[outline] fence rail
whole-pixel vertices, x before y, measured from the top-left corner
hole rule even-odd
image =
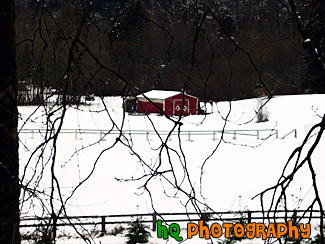
[[[282,137],[281,139],[284,139],[291,134],[294,134],[294,137],[297,138],[297,130],[295,129],[291,131]]]
[[[217,140],[217,136],[223,133],[225,135],[232,135],[232,139],[236,140],[238,136],[243,136],[256,137],[256,139],[266,139],[273,136],[277,139],[279,138],[279,134],[277,129],[270,129],[248,130],[200,130],[175,131],[171,132],[166,130],[157,131],[153,130],[111,130],[89,129],[61,129],[60,133],[65,134],[70,134],[74,135],[74,140],[80,139],[80,136],[84,134],[87,135],[99,135],[99,139],[102,140],[108,135],[120,135],[124,136],[141,135],[145,135],[148,142],[151,136],[157,135],[164,136],[180,136],[186,136],[188,141],[191,141],[192,136],[212,136],[212,140]],[[55,130],[50,131],[46,129],[20,129],[18,134],[29,134],[31,135],[30,139],[34,139],[35,135],[39,134],[43,135],[51,133],[55,133]]]
[[[132,218],[137,217],[141,218],[140,222],[145,223],[152,223],[152,230],[156,231],[157,220],[160,219],[167,223],[191,222],[195,221],[204,220],[207,222],[212,221],[222,221],[220,222],[230,221],[237,222],[235,221],[245,220],[249,223],[256,221],[264,222],[265,221],[270,220],[274,222],[277,220],[283,222],[290,220],[313,219],[320,219],[322,216],[321,211],[315,210],[278,210],[276,211],[267,211],[263,213],[262,211],[242,211],[220,212],[206,212],[199,214],[195,212],[181,213],[159,213],[137,214],[107,215],[72,216],[68,217],[29,217],[21,218],[20,227],[21,228],[41,227],[52,226],[56,233],[56,228],[62,226],[69,226],[72,222],[74,225],[85,226],[90,225],[97,226],[101,226],[101,231],[104,235],[106,232],[106,225],[115,224],[125,224],[133,222]]]

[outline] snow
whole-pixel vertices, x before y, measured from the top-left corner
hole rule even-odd
[[[181,181],[185,176],[182,166],[186,162],[191,181],[199,199],[205,202],[215,211],[241,210],[245,208],[252,210],[260,210],[260,198],[251,199],[257,194],[276,183],[292,151],[301,144],[309,127],[320,122],[325,110],[324,103],[325,95],[297,95],[293,96],[279,96],[271,99],[266,105],[270,120],[263,123],[256,123],[255,113],[258,102],[254,99],[231,102],[213,103],[212,114],[187,116],[182,119],[181,131],[186,132],[178,138],[176,129],[167,143],[173,151],[162,150],[160,170],[170,169],[169,159],[174,168],[177,180]],[[157,115],[141,116],[123,115],[122,99],[117,97],[107,97],[102,100],[98,98],[89,105],[68,108],[62,129],[95,130],[95,134],[63,133],[58,137],[56,161],[54,171],[59,181],[63,198],[67,199],[66,210],[69,215],[93,215],[153,213],[152,204],[147,193],[141,187],[147,178],[136,181],[122,181],[142,176],[149,171],[146,165],[153,167],[159,163],[161,142],[157,134],[124,134],[125,137],[116,143],[117,134],[108,134],[100,141],[100,131],[121,129],[127,131],[168,131],[173,129],[175,117],[169,119]],[[22,178],[26,165],[26,172],[23,181],[31,187],[38,182],[40,192],[50,193],[51,179],[51,152],[48,148],[41,158],[39,150],[30,161],[31,151],[37,147],[42,140],[42,135],[36,129],[46,128],[45,114],[51,114],[50,120],[57,127],[57,119],[61,112],[47,107],[41,107],[35,112],[36,107],[32,106],[19,107],[20,119],[19,123],[20,129],[29,129],[30,133],[20,133],[20,174]],[[185,212],[184,204],[187,197],[174,190],[167,181],[160,177],[155,177],[147,186],[152,194],[153,204],[157,212]],[[305,166],[296,176],[287,196],[292,203],[289,208],[299,207],[305,210],[313,196],[310,173]],[[321,199],[325,202],[324,151],[325,141],[323,137],[314,153],[313,160]],[[292,134],[283,139],[277,139],[274,135],[265,140],[252,136],[241,135],[239,130],[249,130],[251,134],[264,129],[277,129],[280,138],[296,128],[297,138]],[[38,202],[27,201],[22,206],[21,216],[42,216],[43,210]],[[125,243],[123,235],[113,236],[95,237],[95,243]],[[144,94],[151,98],[170,96],[176,92],[152,91]],[[229,131],[238,130],[235,140],[233,133],[224,135],[224,141],[220,141],[221,133],[216,133],[213,139],[213,131],[219,131],[224,128]],[[72,189],[91,174],[90,178],[68,199]],[[76,238],[67,239],[61,238],[57,243],[84,243]],[[165,243],[166,241],[157,238],[155,232],[149,243]],[[207,243],[202,239],[195,238],[184,243]],[[260,131],[260,138],[270,137],[270,131]],[[182,186],[184,190],[190,190],[189,182],[185,180]],[[43,171],[43,178],[32,178],[35,171],[37,176]],[[303,198],[301,203],[296,202],[295,197]],[[178,158],[177,153],[183,153],[184,157]],[[44,203],[48,209],[50,204],[46,200]],[[202,169],[203,175],[201,189],[200,184]],[[306,146],[311,146],[315,136]],[[162,140],[166,140],[166,135],[162,135]],[[43,159],[38,164],[35,159]],[[266,201],[271,196],[266,194]],[[130,142],[130,147],[124,146]],[[226,124],[224,118],[229,119]],[[188,132],[192,132],[189,139]],[[172,179],[170,174],[167,179]]]
[[[142,95],[142,94],[136,97],[141,98],[145,98],[145,96],[149,98],[150,99],[159,99],[163,100],[170,97],[180,94],[182,92],[177,91],[173,91],[159,90],[152,90],[147,92]]]

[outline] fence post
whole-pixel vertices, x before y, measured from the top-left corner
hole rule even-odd
[[[154,231],[156,231],[156,225],[157,217],[157,213],[153,213],[152,216],[153,220],[153,224],[152,229]]]
[[[106,230],[105,225],[105,216],[101,216],[101,232],[103,236],[106,232],[106,231],[105,228]]]
[[[248,213],[248,223],[251,223],[251,211],[246,212]]]
[[[75,140],[77,140],[77,129],[75,129]]]
[[[34,139],[34,130],[32,128],[31,135],[32,133],[31,138],[32,139]]]
[[[295,128],[294,133],[295,131],[294,135],[296,139],[297,137],[297,130]]]
[[[146,134],[146,140],[149,141],[149,131],[147,131]]]
[[[104,138],[102,130],[100,130],[100,141],[105,141],[105,138]]]
[[[236,135],[236,131],[234,131],[233,134],[233,139],[237,140],[235,139],[237,139]]]
[[[257,134],[257,139],[260,139],[259,134],[259,130],[256,130]]]
[[[216,133],[217,132],[213,131],[213,139],[211,140],[215,141],[216,139]]]
[[[127,141],[127,139],[125,135],[125,131],[122,130],[121,132],[121,136],[122,140]]]
[[[191,141],[190,135],[191,137],[190,132],[191,131],[188,131],[188,141]]]
[[[275,136],[276,134],[276,139],[278,139],[278,130],[276,128],[275,132],[276,130]]]

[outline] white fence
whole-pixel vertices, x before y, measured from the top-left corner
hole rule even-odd
[[[65,134],[71,134],[74,140],[81,139],[82,135],[98,135],[100,140],[104,140],[106,136],[111,135],[120,135],[125,138],[126,137],[136,135],[145,135],[148,142],[152,136],[169,136],[170,141],[174,137],[178,136],[185,137],[187,141],[191,141],[195,137],[202,136],[209,137],[213,140],[219,140],[222,133],[225,136],[231,136],[231,139],[235,140],[242,136],[255,138],[259,140],[264,140],[271,137],[277,139],[280,137],[277,129],[246,130],[215,130],[181,131],[166,131],[144,130],[110,130],[88,129],[61,129],[60,133]],[[19,135],[26,134],[30,135],[29,139],[34,139],[37,134],[43,136],[50,133],[54,134],[56,132],[54,130],[50,131],[45,129],[23,129],[19,130]],[[296,130],[293,129],[295,138],[297,137]],[[290,134],[289,132],[285,137]]]

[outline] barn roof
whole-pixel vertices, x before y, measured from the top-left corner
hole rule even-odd
[[[142,94],[137,96],[137,98],[142,99],[140,98],[145,98],[144,95],[148,98],[151,99],[161,100],[177,95],[181,93],[182,92],[177,91],[173,91],[157,90],[152,90],[147,92],[142,95]]]

